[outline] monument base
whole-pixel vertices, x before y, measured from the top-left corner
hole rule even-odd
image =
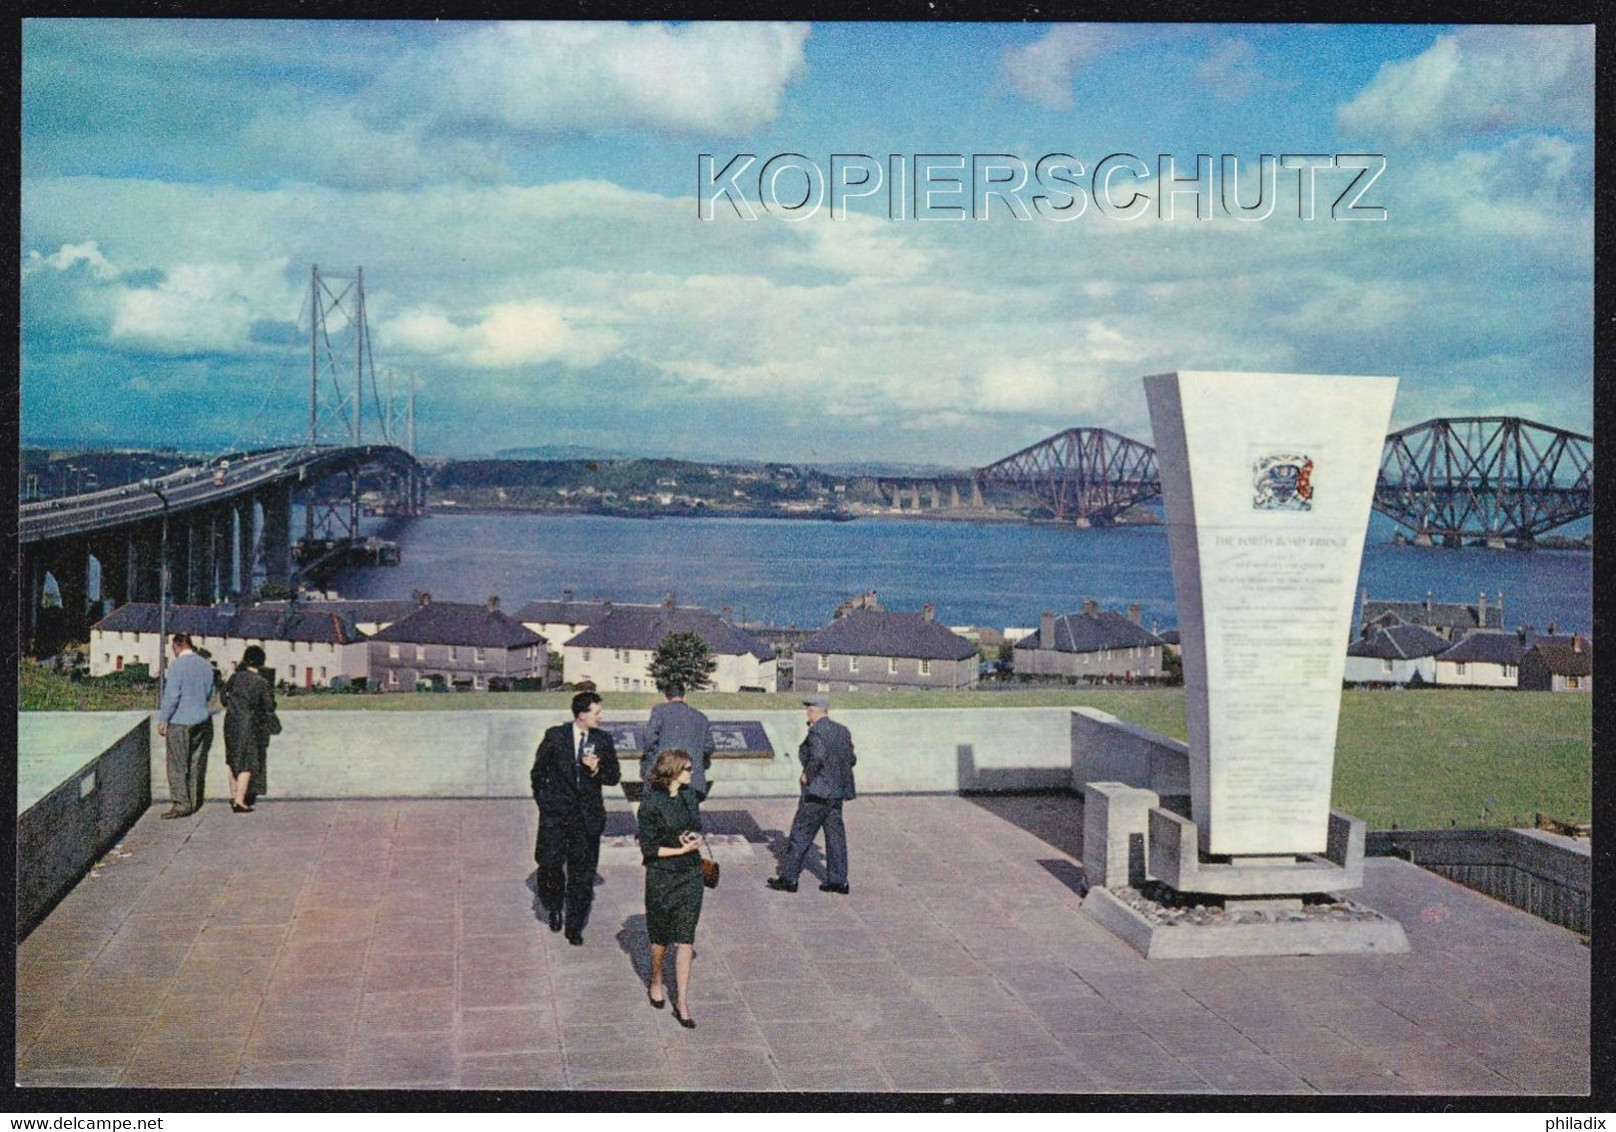
[[[1222,958],[1226,957],[1406,953],[1410,947],[1400,923],[1354,902],[1331,896],[1295,909],[1231,909],[1204,905],[1185,907],[1175,901],[1161,902],[1134,888],[1118,889],[1091,888],[1083,903],[1083,911],[1149,959]]]

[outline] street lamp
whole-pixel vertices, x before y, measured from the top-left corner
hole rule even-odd
[[[167,631],[170,583],[170,571],[168,551],[168,523],[169,501],[166,495],[153,480],[148,478],[140,482],[141,487],[157,496],[162,506],[160,549],[159,639],[158,648],[157,675],[159,703],[160,708],[166,673],[166,659],[168,648],[168,635]]]

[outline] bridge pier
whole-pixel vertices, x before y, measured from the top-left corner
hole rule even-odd
[[[265,572],[265,584],[289,588],[292,580],[291,526],[292,488],[289,482],[271,486],[257,496],[262,513],[262,523],[258,543],[258,550]]]

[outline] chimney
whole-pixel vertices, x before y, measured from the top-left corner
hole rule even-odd
[[[562,590],[562,601],[566,603],[570,603],[573,601],[574,591],[570,587]]]
[[[924,620],[929,622],[934,620],[935,614],[935,606],[931,603],[927,603],[923,605],[921,613]]]
[[[1572,651],[1580,654],[1583,650],[1583,643],[1579,633],[1573,633],[1572,638]]]
[[[432,595],[427,591],[421,591],[419,595],[419,606],[425,606],[431,603]]]
[[[495,612],[499,611],[500,601],[498,595],[490,595],[486,603],[488,611]]]
[[[1504,596],[1502,591],[1497,591],[1496,598],[1496,603],[1498,614],[1502,623],[1503,612],[1504,608]]]
[[[1098,612],[1097,601],[1093,599],[1085,599],[1082,608],[1083,615],[1087,617],[1095,617]]]
[[[1137,625],[1141,623],[1141,607],[1137,604],[1130,603],[1127,607],[1127,612],[1128,620]]]
[[[1488,611],[1488,603],[1485,592],[1483,591],[1479,594],[1478,615],[1478,628],[1483,629],[1487,627],[1488,619],[1487,615]]]
[[[662,608],[671,610],[675,608],[676,598],[676,594],[670,591],[665,597],[661,604]]]
[[[1046,611],[1041,614],[1039,633],[1039,649],[1052,650],[1054,646],[1054,614],[1050,611]]]
[[[612,603],[609,599],[601,602],[603,616],[604,615],[609,615],[612,611]]]
[[[1557,633],[1557,623],[1552,620],[1548,623],[1547,630],[1548,635],[1553,636]]]
[[[721,620],[728,622],[732,616],[732,606],[726,605],[721,609],[720,614]]]
[[[1425,596],[1425,600],[1424,607],[1427,614],[1430,614],[1432,610],[1432,591],[1428,590]]]

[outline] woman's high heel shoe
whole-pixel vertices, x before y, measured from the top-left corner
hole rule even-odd
[[[667,1004],[666,995],[663,999],[659,1000],[651,996],[651,992],[648,987],[647,993],[648,999],[653,1008],[660,1010],[664,1009]]]
[[[673,1014],[677,1022],[683,1027],[687,1029],[692,1029],[696,1028],[696,1024],[694,1020],[686,1015],[681,1015],[677,1009]]]

